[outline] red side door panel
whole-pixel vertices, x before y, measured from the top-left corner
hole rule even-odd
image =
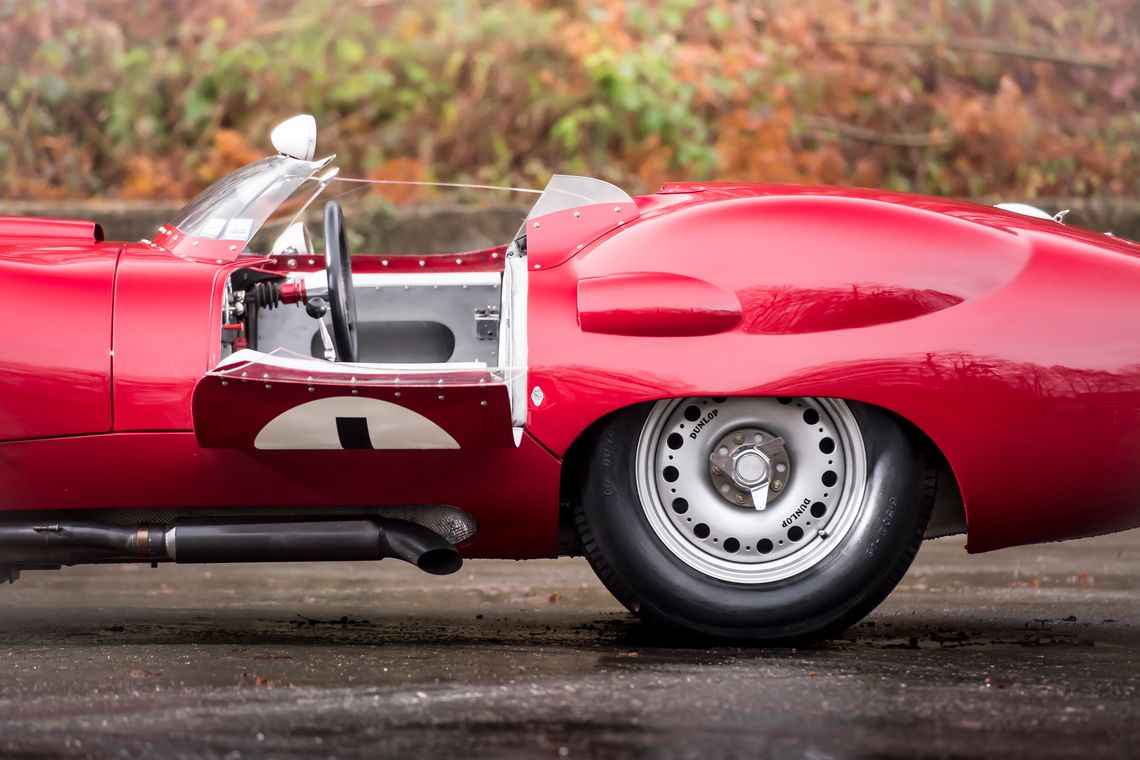
[[[275,365],[273,358],[253,351],[233,355],[222,369],[211,371],[198,383],[193,396],[194,428],[198,442],[204,447],[273,450],[358,449],[466,449],[514,447],[507,387],[497,370],[479,369],[418,373],[409,366],[406,372],[377,371],[364,366],[332,364],[302,358]]]

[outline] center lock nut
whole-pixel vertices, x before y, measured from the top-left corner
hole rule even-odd
[[[742,448],[732,457],[732,478],[738,485],[749,489],[766,481],[769,477],[770,469],[768,457],[760,450],[750,448],[746,449]]]
[[[758,428],[741,428],[726,434],[714,445],[709,458],[711,480],[718,493],[732,505],[762,510],[785,489],[790,473],[790,464],[783,438]]]

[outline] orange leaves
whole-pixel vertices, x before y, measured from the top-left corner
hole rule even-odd
[[[794,129],[792,108],[782,107],[764,117],[737,110],[722,120],[719,131],[721,136],[716,145],[721,162],[718,179],[764,182],[826,184],[853,183],[850,161],[835,142],[829,141],[807,149],[799,142]],[[873,161],[864,160],[861,172],[863,181],[882,178]]]
[[[1018,169],[1034,159],[1042,147],[1039,142],[1037,125],[1020,87],[1010,76],[1002,75],[995,94],[981,97],[974,93],[955,93],[948,100],[947,116],[950,128],[959,141],[953,166],[956,170],[990,186],[1017,186],[1018,190],[1011,194],[1033,198],[1049,184],[1044,173],[1027,169]],[[960,185],[967,195],[971,192],[970,184]]]
[[[852,172],[850,184],[861,187],[881,187],[884,179],[881,162],[869,156],[865,156],[858,159]]]
[[[396,37],[400,40],[406,42],[415,40],[421,37],[423,33],[423,18],[417,13],[407,13],[402,15],[400,20],[393,31]]]
[[[567,54],[574,59],[582,60],[595,53],[603,44],[602,38],[597,29],[593,26],[583,21],[575,21],[563,25],[559,32],[560,43]]]
[[[769,117],[763,117],[740,110],[725,115],[720,122],[720,137],[715,144],[720,161],[718,171],[720,178],[764,182],[801,182],[801,174],[798,168],[791,140],[790,113],[787,109],[779,109]]]
[[[850,181],[850,174],[847,160],[837,146],[833,144],[826,144],[817,150],[805,155],[803,163],[808,182],[820,184],[837,184]]]
[[[240,167],[264,157],[264,151],[252,147],[245,136],[236,130],[228,129],[218,129],[213,136],[213,144],[204,161],[197,171],[198,179],[204,184],[210,183]]]
[[[812,9],[799,4],[789,4],[782,5],[770,18],[771,26],[771,34],[786,43],[802,50],[810,50],[816,48],[816,15]]]
[[[665,143],[659,135],[654,134],[647,137],[638,145],[627,152],[625,164],[627,173],[635,177],[639,186],[649,190],[655,190],[663,184],[673,181],[683,181],[691,178],[678,173],[674,168],[676,161],[674,146]]]
[[[264,157],[264,152],[251,146],[243,135],[232,129],[219,129],[214,132],[211,147],[196,169],[188,172],[179,161],[167,156],[153,156],[142,154],[129,155],[125,160],[126,170],[125,177],[117,193],[119,197],[136,200],[157,199],[181,199],[194,193],[196,187],[207,185],[243,166]]]
[[[329,4],[305,0],[167,0],[143,15],[121,0],[21,3],[0,28],[0,82],[0,131],[0,194],[48,197],[100,194],[137,198],[184,197],[265,152],[265,135],[275,119],[303,109],[317,116],[324,150],[337,150],[344,175],[417,180],[430,177],[534,185],[556,171],[599,174],[638,193],[672,178],[844,183],[943,193],[1021,197],[1037,194],[1138,193],[1140,184],[1140,20],[1133,0],[1043,0],[1012,2],[786,0],[498,0],[403,3],[369,0]],[[396,203],[424,199],[420,189],[389,187],[378,192]]]
[[[181,184],[179,172],[167,162],[146,155],[137,155],[126,158],[126,177],[119,191],[122,198],[134,200],[149,200],[178,198],[181,194]]]

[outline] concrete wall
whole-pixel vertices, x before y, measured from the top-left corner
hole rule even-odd
[[[517,230],[526,213],[526,206],[502,205],[420,205],[407,207],[377,209],[362,213],[345,210],[349,228],[359,236],[353,240],[353,250],[371,253],[396,253],[419,254],[472,250],[507,242]],[[34,202],[0,201],[0,215],[25,215],[90,219],[102,223],[110,240],[134,240],[151,237],[160,225],[171,219],[181,203],[135,203],[104,201],[60,202]],[[1040,199],[1034,203],[1051,212],[1067,208],[1072,210],[1066,222],[1100,231],[1110,231],[1120,236],[1140,241],[1140,199],[1096,199]],[[308,214],[308,221],[315,233],[320,228],[320,209]]]

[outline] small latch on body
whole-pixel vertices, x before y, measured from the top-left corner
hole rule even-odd
[[[481,341],[496,341],[498,338],[500,313],[498,309],[494,307],[476,309],[474,313],[476,340]]]

